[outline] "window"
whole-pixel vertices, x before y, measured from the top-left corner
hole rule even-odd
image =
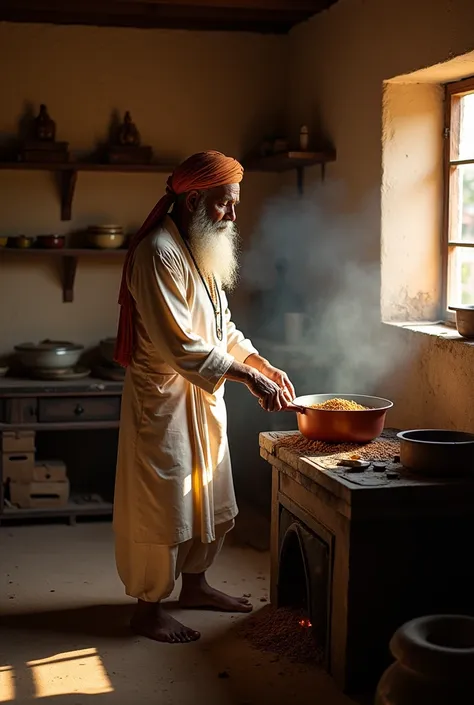
[[[474,77],[446,85],[445,138],[445,176],[444,259],[444,309],[454,305],[474,305]]]

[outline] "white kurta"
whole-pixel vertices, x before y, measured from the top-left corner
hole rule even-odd
[[[222,342],[218,339],[215,313],[206,290],[192,259],[173,221],[167,216],[160,229],[145,239],[136,250],[129,279],[129,287],[135,302],[135,347],[132,363],[127,370],[123,392],[115,493],[114,528],[116,533],[137,543],[174,545],[198,536],[204,544],[215,540],[215,525],[232,520],[237,514],[227,437],[227,421],[224,397],[224,375],[234,360],[242,362],[256,350],[232,322],[224,291],[220,291],[224,321]]]

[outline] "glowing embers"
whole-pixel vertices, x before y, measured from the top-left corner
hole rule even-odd
[[[298,621],[299,626],[303,628],[307,629],[312,627],[312,624],[310,620],[306,618],[303,618]]]
[[[242,623],[239,631],[250,643],[256,649],[266,652],[273,653],[297,663],[318,665],[323,659],[323,652],[319,647],[316,641],[315,636],[306,612],[284,607],[276,609],[267,605]]]

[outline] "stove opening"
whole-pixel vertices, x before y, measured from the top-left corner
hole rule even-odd
[[[327,663],[328,659],[328,627],[329,611],[330,547],[323,527],[320,536],[316,533],[313,521],[311,529],[298,517],[284,507],[280,507],[279,564],[278,568],[277,603],[278,608],[294,609],[296,621],[300,627],[310,628],[318,650],[318,660]]]
[[[278,607],[291,607],[297,610],[304,610],[309,615],[309,588],[306,564],[303,552],[304,551],[301,534],[301,530],[298,523],[294,522],[288,528],[284,537],[281,548],[280,555],[278,602]]]

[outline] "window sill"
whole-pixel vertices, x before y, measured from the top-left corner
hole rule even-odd
[[[405,329],[418,334],[432,336],[452,342],[474,348],[474,340],[470,340],[462,337],[457,331],[454,325],[442,322],[421,322],[417,323],[409,322],[390,322],[385,321],[382,323],[398,328]]]

